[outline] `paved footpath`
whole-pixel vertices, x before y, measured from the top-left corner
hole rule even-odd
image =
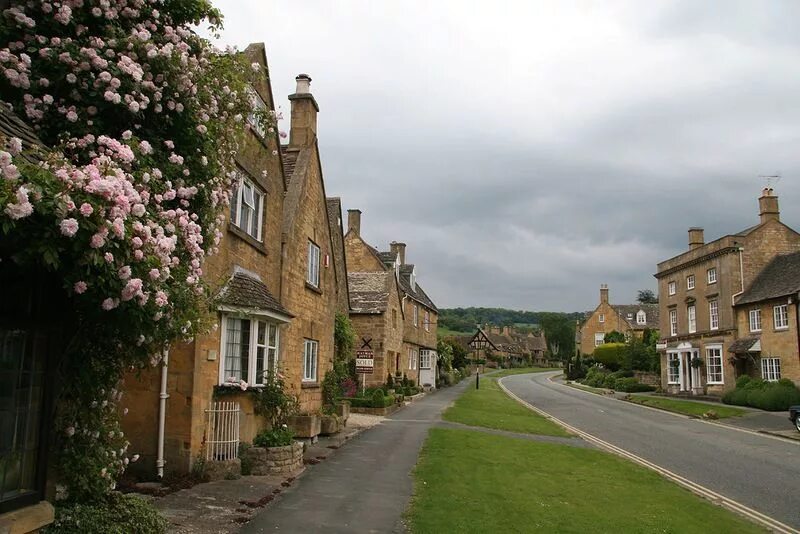
[[[442,411],[468,387],[473,385],[474,378],[418,400],[392,415],[379,425],[363,432],[324,462],[311,468],[301,479],[243,527],[240,532],[244,534],[269,532],[304,533],[322,532],[331,533],[375,533],[406,532],[402,518],[413,492],[413,480],[410,475],[417,462],[420,450],[430,428],[439,422]]]
[[[517,375],[504,378],[502,383],[517,396],[566,423],[677,474],[793,527],[800,528],[800,445],[775,437],[747,432],[724,426],[687,418],[586,392],[547,380],[552,372],[535,375]]]

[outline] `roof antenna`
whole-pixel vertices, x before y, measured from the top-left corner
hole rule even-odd
[[[777,184],[781,178],[780,172],[773,175],[759,175],[758,178],[766,181],[766,188],[771,189],[773,185]]]

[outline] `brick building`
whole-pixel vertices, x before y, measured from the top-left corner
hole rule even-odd
[[[657,304],[638,304],[612,305],[609,301],[609,287],[605,284],[601,284],[599,304],[578,327],[579,350],[581,354],[591,355],[596,347],[602,344],[606,334],[616,331],[627,336],[634,335],[642,339],[645,329],[657,330],[659,326],[659,308]]]
[[[379,384],[385,382],[389,373],[405,375],[421,385],[435,387],[436,377],[436,354],[438,311],[433,302],[418,283],[415,265],[405,263],[405,243],[392,242],[389,251],[381,252],[367,243],[361,235],[361,210],[348,210],[348,230],[344,238],[350,285],[351,317],[358,340],[375,339],[372,347],[375,352],[375,369],[372,375],[366,375],[367,384]]]
[[[736,298],[744,294],[759,274],[775,256],[800,250],[800,235],[780,221],[778,199],[771,188],[765,188],[759,198],[759,223],[738,233],[725,236],[705,244],[703,228],[689,228],[689,250],[681,254],[658,264],[659,302],[662,344],[661,348],[662,387],[667,392],[718,395],[735,385],[735,379],[744,369],[733,359],[726,356],[739,334],[739,328],[733,304]]]
[[[800,252],[776,256],[756,277],[747,290],[735,299],[734,307],[738,337],[728,348],[727,354],[733,362],[734,376],[748,375],[770,381],[788,378],[800,386],[800,335],[798,318],[800,291]]]

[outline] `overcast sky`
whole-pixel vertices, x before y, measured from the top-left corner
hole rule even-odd
[[[775,190],[781,197],[782,221],[799,229],[800,161],[800,2],[784,1],[585,2],[334,1],[215,0],[227,19],[221,43],[244,47],[251,42],[265,42],[276,99],[288,120],[295,75],[308,72],[320,108],[318,133],[328,196],[341,196],[345,207],[363,210],[362,236],[384,251],[392,239],[408,243],[407,259],[417,265],[418,280],[439,307],[492,306],[531,310],[580,311],[596,307],[600,283],[609,283],[612,303],[634,302],[637,289],[655,288],[656,263],[686,250],[688,226],[705,227],[707,241],[758,222],[757,198],[764,183],[758,175],[782,173]]]

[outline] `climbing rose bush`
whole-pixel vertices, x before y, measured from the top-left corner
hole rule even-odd
[[[67,495],[86,498],[107,492],[128,463],[127,444],[117,421],[120,381],[125,370],[157,363],[157,357],[172,341],[191,338],[204,326],[207,292],[202,280],[204,259],[216,251],[234,174],[234,155],[248,116],[273,133],[273,118],[251,107],[247,86],[260,65],[247,63],[241,54],[216,50],[191,29],[206,21],[214,32],[221,28],[221,15],[206,0],[77,0],[21,2],[12,0],[0,19],[0,102],[33,127],[46,150],[15,137],[0,139],[0,261],[10,261],[61,280],[74,313],[75,332],[60,368],[59,426],[56,433],[63,442],[61,467]]]

